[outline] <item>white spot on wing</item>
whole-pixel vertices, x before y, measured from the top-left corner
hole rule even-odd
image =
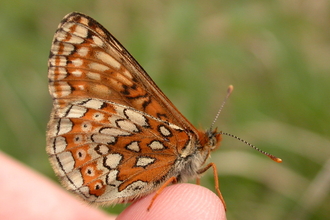
[[[67,72],[65,68],[63,67],[57,67],[56,70],[55,77],[56,75],[56,80],[61,80],[67,77]],[[51,73],[51,69],[54,69],[52,68],[54,67],[50,68],[49,72]]]
[[[165,148],[165,147],[161,142],[154,140],[156,141],[152,141],[148,146],[153,150],[160,150]]]
[[[94,45],[99,47],[103,47],[104,45],[103,41],[98,37],[94,35],[93,37],[92,35],[93,42],[94,40]]]
[[[119,136],[126,136],[132,134],[126,131],[121,130],[116,128],[105,128],[101,130],[100,133],[103,134],[114,136],[114,137]]]
[[[73,70],[71,74],[76,77],[81,77],[82,73],[80,70],[74,70],[74,72]]]
[[[105,162],[106,166],[111,167],[109,168],[114,169],[119,165],[122,158],[122,155],[120,154],[108,154],[110,155],[106,156],[106,160]]]
[[[54,93],[52,93],[55,98],[63,97],[67,96],[71,94],[71,86],[66,82],[58,82],[56,86],[53,86],[52,91]]]
[[[58,96],[56,87],[55,87],[53,82],[50,82],[49,85],[49,90],[51,95],[55,98],[59,97]]]
[[[146,120],[145,116],[144,116],[138,112],[134,111],[130,109],[123,110],[125,111],[125,114],[129,120],[141,126],[148,126],[147,120]]]
[[[128,70],[125,69],[122,73],[123,75],[130,79],[132,79],[133,78],[131,74]]]
[[[71,29],[70,31],[71,27],[75,25],[76,24],[72,23],[66,22],[68,23],[63,23],[61,27],[64,31],[69,32],[71,32]]]
[[[137,159],[136,166],[141,167],[145,167],[151,164],[156,160],[155,158],[145,157],[140,157]]]
[[[134,141],[132,142],[126,146],[126,148],[132,151],[139,152],[140,150],[140,148],[138,144],[138,141]]]
[[[53,67],[49,67],[48,72],[48,76],[51,81],[54,81],[55,80],[55,76],[57,77],[57,75],[55,75],[55,70],[55,68]]]
[[[104,103],[104,102],[97,100],[91,99],[93,100],[90,100],[83,104],[83,106],[87,107],[88,108],[96,109],[100,109],[101,107]]]
[[[57,57],[56,60],[56,64],[54,65],[62,66],[66,66],[67,62],[67,61],[66,57],[60,56],[61,57]]]
[[[88,32],[87,28],[86,28],[83,26],[77,25],[75,28],[74,32],[72,33],[82,38],[86,38],[88,34]]]
[[[92,139],[95,143],[108,144],[114,143],[116,141],[115,137],[104,134],[94,134],[93,136],[92,134]]]
[[[54,154],[60,153],[64,151],[67,145],[66,139],[64,137],[60,136],[59,136],[55,138],[54,141],[54,146],[52,148],[54,151],[51,153]]]
[[[69,40],[66,40],[64,41],[70,43],[75,44],[80,44],[84,42],[84,38],[83,38],[73,35],[72,34]]]
[[[77,52],[80,56],[85,57],[87,54],[89,50],[87,47],[82,47],[78,49]]]
[[[159,127],[160,132],[163,136],[167,137],[171,135],[171,133],[166,127],[162,125],[162,126]]]
[[[85,186],[82,187],[78,189],[80,190],[76,190],[77,195],[78,194],[81,193],[86,197],[88,198],[92,196],[90,195],[89,191],[89,187]]]
[[[116,76],[115,77],[118,82],[120,82],[125,85],[129,86],[133,86],[133,82],[126,77],[126,76],[121,73],[116,73]]]
[[[88,110],[84,107],[80,106],[72,106],[74,107],[70,108],[69,112],[67,113],[67,117],[70,118],[81,118],[87,111]]]
[[[49,61],[52,66],[66,66],[67,61],[66,57],[60,56],[52,56],[49,60]]]
[[[58,122],[58,126],[57,135],[61,135],[69,132],[72,130],[73,124],[70,119],[63,118],[65,119],[60,119]]]
[[[176,130],[181,130],[181,131],[185,130],[181,128],[176,125],[170,123],[169,126],[170,127]]]
[[[115,102],[114,105],[114,107],[118,115],[122,116],[122,117],[126,118],[126,114],[125,116],[124,111],[126,108],[121,107],[123,106],[118,105],[117,106]]]
[[[67,174],[67,176],[71,181],[72,182],[74,183],[74,188],[72,188],[73,190],[77,188],[82,186],[83,184],[83,178],[81,174],[79,169],[75,169],[77,170],[74,170],[70,173]],[[70,182],[69,180],[68,182]]]
[[[102,61],[104,63],[112,67],[117,70],[120,68],[121,64],[111,56],[107,53],[103,52],[97,52],[96,55],[96,57]]]
[[[120,128],[127,131],[132,132],[137,132],[139,131],[135,124],[127,120],[117,120],[116,122],[119,128]]]
[[[56,40],[61,41],[65,40],[67,37],[67,32],[60,30],[62,31],[57,31],[55,35]]]
[[[192,148],[196,147],[192,145],[192,142],[190,138],[189,142],[181,153],[180,156],[180,157],[184,158],[191,155],[193,150],[192,149]]]
[[[100,74],[92,72],[89,72],[85,75],[90,79],[100,81],[101,79],[101,78]]]
[[[72,64],[77,67],[79,67],[83,65],[83,60],[79,58],[74,59],[72,60]]]
[[[88,19],[84,17],[80,17],[80,23],[85,24],[83,25],[88,26],[89,20]]]
[[[109,153],[109,148],[105,145],[99,145],[94,149],[96,150],[98,154],[104,155]]]
[[[109,67],[105,65],[99,63],[93,62],[92,61],[89,65],[90,68],[98,71],[103,72],[109,69]]]
[[[71,44],[63,44],[63,46],[61,47],[63,47],[61,52],[63,52],[60,54],[64,55],[68,55],[72,53],[71,52],[75,49],[73,45]]]
[[[58,161],[60,165],[60,166],[64,172],[64,173],[68,173],[72,171],[74,168],[75,161],[71,153],[66,151],[67,152],[63,152],[56,155]]]
[[[55,54],[58,54],[60,46],[60,43],[58,42],[54,42],[51,47],[51,52]]]
[[[117,178],[117,176],[119,172],[118,170],[111,170],[107,176],[106,182],[108,185],[112,185],[116,187],[118,187],[122,182],[123,181],[118,181]]]
[[[54,42],[51,47],[51,51],[55,54],[62,55],[67,55],[71,54],[71,52],[75,49],[73,45],[71,44],[67,44],[58,42]]]

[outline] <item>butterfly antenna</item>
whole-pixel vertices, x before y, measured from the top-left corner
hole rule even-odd
[[[279,158],[260,149],[246,141],[240,138],[235,135],[230,134],[225,132],[220,131],[220,135],[221,134],[232,137],[246,144],[256,150],[265,155],[274,161],[280,163],[282,162],[282,159]],[[226,102],[231,94],[233,90],[233,86],[231,85],[228,86],[228,87],[226,96],[215,117],[215,118],[212,123],[209,131],[212,131],[212,129],[220,114]]]
[[[254,149],[267,156],[274,161],[280,163],[282,162],[282,159],[279,158],[260,149],[246,141],[240,138],[235,135],[230,134],[225,132],[220,131],[220,135],[221,134],[232,137],[246,144]]]
[[[210,131],[212,131],[213,127],[219,116],[226,102],[233,90],[233,86],[231,85],[228,86],[228,87],[226,96],[215,117],[210,127]]]

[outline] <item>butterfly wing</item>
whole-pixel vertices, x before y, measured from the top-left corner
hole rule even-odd
[[[153,116],[177,125],[183,128],[189,128],[193,127],[162,92],[139,64],[129,53],[103,26],[93,19],[85,15],[78,13],[71,13],[64,18],[60,24],[55,34],[51,51],[49,62],[50,93],[55,99],[56,107],[62,108],[67,103],[80,98],[94,97],[112,101],[129,106]]]
[[[77,13],[71,13],[65,17],[58,27],[54,37],[49,60],[49,89],[54,101],[51,119],[48,125],[47,142],[47,150],[55,171],[67,188],[74,191],[87,200],[91,202],[112,203],[123,202],[137,198],[154,190],[173,173],[173,165],[182,151],[190,152],[194,147],[194,143],[197,139],[198,132],[181,114],[161,91],[143,69],[119,42],[103,27],[93,19],[85,15]]]

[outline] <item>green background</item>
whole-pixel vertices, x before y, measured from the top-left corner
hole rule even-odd
[[[324,0],[313,1],[293,0],[262,0],[238,1],[226,0],[190,1],[186,0],[158,1],[99,0],[79,1],[49,1],[5,0],[0,3],[0,149],[46,176],[57,181],[49,164],[45,150],[45,130],[52,104],[47,87],[47,61],[54,32],[64,15],[72,11],[82,12],[98,20],[125,46],[184,115],[198,127],[205,129],[209,127],[225,95],[227,86],[233,84],[235,89],[215,125],[221,130],[234,134],[283,159],[283,164],[277,164],[233,138],[224,136],[221,148],[212,153],[211,161],[217,164],[222,193],[226,201],[228,219],[265,219],[269,220],[286,219],[330,219],[330,147],[329,132],[330,116],[329,112],[330,74],[330,1]],[[202,180],[202,184],[214,191],[213,173],[208,171]],[[106,209],[110,212],[120,212],[122,206]]]

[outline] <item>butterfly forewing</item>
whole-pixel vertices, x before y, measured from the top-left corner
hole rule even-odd
[[[181,114],[160,90],[143,69],[127,51],[109,32],[93,19],[80,13],[71,13],[62,20],[55,34],[49,60],[49,89],[53,99],[53,109],[48,127],[47,140],[47,150],[55,171],[67,188],[77,193],[90,202],[115,203],[129,201],[155,190],[167,179],[173,176],[179,177],[182,170],[185,176],[194,175],[209,154],[209,150],[204,150],[200,153],[196,152],[208,141],[203,133],[196,130]]]
[[[62,107],[73,99],[94,97],[112,101],[129,106],[153,116],[184,127],[192,127],[190,123],[180,113],[135,60],[127,51],[106,29],[93,19],[85,15],[77,13],[72,13],[65,17],[59,26],[54,38],[49,61],[49,74],[51,95],[56,98],[55,103]]]

